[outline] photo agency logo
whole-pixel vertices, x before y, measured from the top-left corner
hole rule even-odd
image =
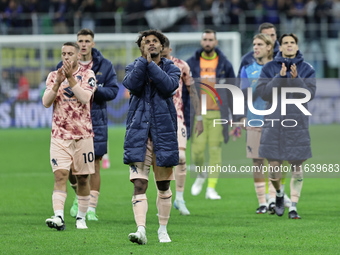
[[[311,94],[309,90],[297,87],[281,87],[280,99],[281,116],[287,116],[287,105],[294,105],[306,116],[310,116],[312,115],[303,104],[310,102],[311,98]],[[227,105],[222,105],[222,101],[219,94],[217,93],[216,89],[226,89],[231,93],[233,101],[232,105],[233,109],[232,115],[246,116],[245,109],[245,97],[241,89],[235,85],[227,84],[215,84],[215,88],[206,84],[200,82],[200,84],[209,88],[216,96],[219,100],[222,107],[227,107]],[[297,119],[273,119],[264,117],[263,119],[252,119],[248,121],[238,122],[233,122],[232,120],[222,119],[214,119],[212,126],[230,124],[231,126],[236,125],[246,127],[246,126],[253,127],[262,127],[265,122],[271,122],[271,126],[273,127],[275,122],[279,122],[284,127],[294,127],[298,125]],[[274,113],[278,106],[278,88],[272,88],[272,100],[270,109],[261,110],[255,109],[253,99],[253,88],[249,87],[247,90],[247,106],[250,112],[259,116],[269,116]],[[207,114],[207,94],[201,94],[201,112],[203,116]],[[201,87],[200,89],[204,91],[213,98],[216,105],[218,105],[213,95],[206,89]],[[295,98],[287,98],[290,93],[299,93],[299,96]]]

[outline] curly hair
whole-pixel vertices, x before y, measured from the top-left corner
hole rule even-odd
[[[141,31],[137,41],[136,42],[139,48],[141,46],[141,42],[143,37],[146,37],[150,35],[153,35],[158,38],[163,48],[166,41],[165,36],[159,31],[154,29],[150,29],[150,30]]]

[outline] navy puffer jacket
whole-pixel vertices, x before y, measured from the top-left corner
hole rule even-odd
[[[118,89],[117,77],[116,73],[112,64],[109,60],[105,59],[100,51],[95,48],[92,48],[92,52],[93,64],[92,69],[95,74],[97,82],[97,89],[95,93],[91,110],[91,116],[94,134],[94,148],[96,157],[100,157],[107,153],[108,129],[107,104],[106,102],[115,99],[118,93],[119,87]],[[57,67],[58,68],[62,67],[62,62],[60,62]]]
[[[272,105],[272,88],[278,88],[278,102],[276,110],[272,114],[264,116],[264,119],[275,119],[280,121],[265,121],[263,126],[259,151],[259,156],[269,159],[284,160],[305,160],[312,157],[310,142],[309,125],[309,119],[295,104],[287,104],[286,111],[286,115],[281,115],[281,87],[294,87],[307,89],[311,95],[311,99],[315,97],[316,88],[315,71],[311,65],[304,61],[302,54],[298,51],[295,59],[283,58],[280,51],[273,61],[267,63],[263,68],[261,72],[256,91],[267,102],[266,109],[270,109]],[[286,119],[294,119],[298,124],[294,127],[285,127],[280,123]],[[287,93],[286,98],[291,99],[305,98],[305,95],[301,93]],[[298,76],[291,80],[290,68],[294,63],[297,67]],[[287,68],[287,75],[282,77],[280,73],[283,62]],[[290,121],[282,123],[287,126],[294,126],[296,122]],[[308,109],[306,102],[303,106]]]
[[[162,167],[169,167],[178,165],[179,157],[177,137],[177,113],[174,105],[172,96],[179,85],[179,80],[181,73],[179,68],[174,65],[172,61],[165,58],[161,58],[160,67],[154,62],[149,63],[145,58],[139,57],[132,63],[127,66],[123,84],[130,92],[130,99],[126,125],[126,130],[124,146],[124,163],[128,164],[136,162],[144,162],[146,153],[148,136],[150,135],[153,142],[153,149],[156,156],[156,165]]]

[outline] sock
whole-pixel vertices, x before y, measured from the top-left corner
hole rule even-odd
[[[218,179],[219,178],[208,178],[208,186],[206,187],[211,188],[215,189]]]
[[[167,225],[169,219],[171,208],[171,201],[172,193],[170,189],[171,188],[167,189],[169,190],[163,191],[158,190],[157,199],[156,203],[158,211],[159,223],[161,225]]]
[[[271,181],[270,180],[268,184],[269,188],[269,198],[275,198],[276,194],[275,188],[274,187]]]
[[[266,204],[265,191],[265,182],[255,182],[254,184],[259,204],[265,205]]]
[[[91,211],[95,213],[96,212],[96,208],[92,207],[89,206],[87,212]]]
[[[77,218],[79,217],[85,219],[86,214],[88,209],[90,198],[90,196],[79,196],[78,194],[78,209]]]
[[[183,193],[183,192],[176,191],[176,200],[182,200],[183,201],[184,200]]]
[[[144,226],[138,226],[137,231],[141,232],[145,234],[146,231]]]
[[[297,211],[297,203],[296,202],[292,202],[292,204],[289,208],[289,212],[294,211],[298,212]]]
[[[282,191],[281,192],[281,188],[280,190],[276,190],[276,196],[279,197],[283,197],[284,195]]]
[[[285,184],[282,184],[282,180],[286,180],[285,179],[281,179],[281,192],[284,193],[285,188]]]
[[[186,164],[185,162],[183,163],[179,163],[179,165],[175,166],[175,175],[176,191],[182,192],[183,194],[185,184],[186,176]]]
[[[158,233],[163,232],[167,232],[167,226],[165,225],[160,225],[158,231]]]
[[[90,190],[90,196],[89,207],[92,207],[94,210],[95,212],[95,209],[97,206],[99,195],[100,193],[98,191],[94,190]]]
[[[75,192],[76,194],[77,192],[77,183],[74,184],[70,183],[70,184],[72,188]]]
[[[67,195],[67,193],[63,191],[55,190],[54,192],[53,190],[52,198],[53,210],[55,214],[55,216],[61,216],[64,220],[64,206]]]
[[[64,218],[64,211],[62,210],[58,210],[54,211],[55,216],[60,216],[63,220]]]
[[[290,186],[291,201],[296,203],[300,200],[299,199],[301,193],[303,182],[303,178],[298,176],[294,176],[294,174],[291,179]]]
[[[135,220],[137,227],[143,226],[144,227],[145,227],[146,221],[146,216],[148,208],[147,198],[146,194],[138,194],[140,195],[135,195],[132,197],[132,201],[133,209]]]

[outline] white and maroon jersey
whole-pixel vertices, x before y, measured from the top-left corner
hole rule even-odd
[[[80,67],[73,75],[78,84],[82,89],[90,91],[92,94],[91,100],[85,104],[81,103],[75,96],[66,78],[60,86],[53,104],[53,113],[52,130],[51,135],[52,137],[66,140],[73,140],[90,137],[94,137],[91,118],[91,108],[94,90],[95,88],[95,76],[93,70],[86,70]],[[57,71],[53,71],[48,75],[46,83],[46,89],[45,93],[49,92],[52,88],[55,82],[57,75]]]
[[[80,62],[78,62],[80,67],[85,70],[90,69],[88,70],[92,70],[93,62],[93,60],[89,61],[87,64],[83,64],[87,62],[78,61]]]
[[[187,87],[188,86],[190,85],[190,68],[188,64],[184,61],[179,59],[172,56],[170,56],[170,60],[172,60],[177,67],[181,70],[181,76],[179,82],[179,86],[174,96],[173,95],[173,100],[175,107],[177,111],[177,118],[183,122],[184,124],[183,104],[182,96],[183,80]]]

